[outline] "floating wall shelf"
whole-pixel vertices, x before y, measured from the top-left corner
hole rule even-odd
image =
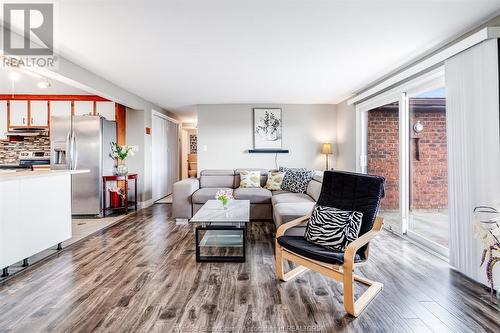
[[[289,153],[289,151],[288,149],[250,149],[249,148],[248,153],[286,153],[284,154]]]

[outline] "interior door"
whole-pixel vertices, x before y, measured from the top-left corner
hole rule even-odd
[[[167,193],[170,194],[173,192],[173,185],[179,178],[179,133],[178,124],[167,120],[168,128],[167,134],[168,158],[168,165]]]
[[[168,175],[169,170],[168,167],[168,147],[167,136],[168,130],[167,119],[164,118],[158,115],[153,115],[152,122],[152,154],[153,166],[152,164],[153,172],[153,186],[152,191],[154,201],[161,199],[169,194],[167,189]]]

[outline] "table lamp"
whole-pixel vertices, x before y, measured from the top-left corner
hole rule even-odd
[[[321,153],[324,154],[325,154],[326,160],[326,170],[329,170],[328,161],[329,163],[329,155],[333,154],[332,153],[332,147],[331,143],[323,143],[321,149]]]

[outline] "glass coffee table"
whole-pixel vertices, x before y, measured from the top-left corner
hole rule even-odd
[[[250,200],[232,200],[228,205],[227,209],[223,208],[221,203],[217,200],[208,200],[192,218],[189,222],[196,224],[195,234],[196,258],[196,262],[245,262],[246,256],[246,225],[250,220]]]

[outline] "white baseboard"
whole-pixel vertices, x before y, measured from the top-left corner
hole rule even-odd
[[[146,201],[140,201],[138,204],[138,209],[142,209],[147,208],[153,205],[154,204],[154,200],[152,199],[150,199]]]

